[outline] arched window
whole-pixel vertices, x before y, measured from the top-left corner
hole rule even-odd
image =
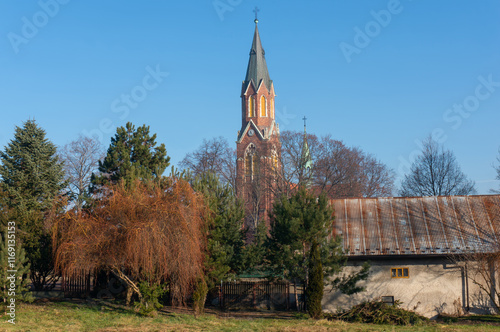
[[[253,178],[253,177],[258,171],[258,157],[256,153],[256,150],[255,145],[251,144],[247,147],[245,154],[245,175]]]
[[[266,98],[263,96],[261,96],[260,105],[260,116],[262,117],[266,117],[267,115],[267,109]]]
[[[251,117],[255,117],[255,101],[253,96],[249,96],[248,99],[248,116]]]

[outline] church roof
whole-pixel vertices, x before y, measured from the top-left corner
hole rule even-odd
[[[256,90],[259,86],[261,81],[265,84],[268,90],[271,90],[271,81],[267,67],[264,50],[262,46],[259,34],[257,20],[255,23],[255,29],[252,46],[250,52],[250,56],[249,60],[245,79],[244,83],[246,88],[252,80]]]
[[[493,252],[499,250],[500,230],[500,195],[479,195],[475,196],[404,197],[335,199],[329,202],[335,209],[334,229],[333,233],[342,237],[344,251],[347,256],[410,255],[449,255],[476,252]]]

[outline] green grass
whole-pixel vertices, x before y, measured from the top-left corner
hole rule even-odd
[[[500,330],[500,327],[487,325],[478,322],[478,325],[451,325],[435,323],[426,326],[412,327],[404,327],[350,323],[335,321],[305,319],[299,315],[292,316],[285,319],[256,318],[252,319],[223,318],[213,315],[206,315],[196,318],[188,314],[159,313],[156,317],[141,317],[131,311],[100,304],[79,304],[65,302],[36,304],[29,305],[24,304],[17,307],[16,326],[6,322],[8,317],[3,314],[0,326],[0,331],[125,331],[129,332],[136,331],[236,331],[240,332],[249,331],[468,331],[466,332]]]

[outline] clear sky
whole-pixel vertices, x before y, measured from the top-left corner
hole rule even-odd
[[[117,127],[130,121],[136,125],[147,124],[165,146],[174,166],[205,139],[221,135],[233,143],[241,124],[241,83],[244,78],[254,29],[254,7],[259,6],[259,29],[271,78],[276,88],[276,117],[281,129],[302,130],[304,114],[308,119],[308,132],[321,136],[328,134],[350,146],[356,146],[374,155],[396,171],[399,180],[419,148],[417,143],[433,132],[456,156],[464,172],[476,182],[480,195],[498,187],[493,167],[500,143],[500,0],[431,0],[273,1],[253,0],[139,1],[51,0],[29,1],[4,0],[0,2],[0,149],[13,137],[14,129],[28,119],[35,119],[47,132],[48,138],[58,145],[63,145],[77,138],[79,133],[99,134],[106,148]]]

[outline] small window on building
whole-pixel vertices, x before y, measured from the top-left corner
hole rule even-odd
[[[391,268],[391,277],[394,278],[409,278],[409,270],[406,266],[405,268]]]
[[[382,296],[381,298],[382,302],[387,303],[393,305],[394,305],[394,296]]]

